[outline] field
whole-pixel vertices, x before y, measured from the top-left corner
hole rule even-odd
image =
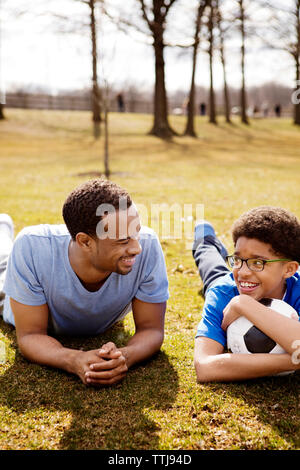
[[[299,375],[268,378],[237,383],[197,384],[193,366],[194,337],[203,304],[200,280],[186,239],[161,238],[170,284],[170,296],[166,317],[166,336],[161,352],[150,361],[131,370],[124,382],[113,388],[97,389],[84,386],[78,378],[61,371],[29,363],[18,353],[14,329],[0,321],[0,341],[5,342],[6,360],[0,367],[0,449],[187,449],[191,450],[208,449],[282,449],[300,449]],[[128,114],[111,114],[109,118],[111,179],[128,189],[136,203],[144,205],[150,211],[153,203],[204,205],[204,216],[213,223],[217,232],[230,250],[232,246],[230,231],[233,221],[242,213],[255,206],[268,204],[285,207],[300,217],[300,131],[285,119],[252,120],[251,126],[243,126],[237,120],[230,126],[221,120],[218,126],[208,124],[206,118],[197,118],[198,139],[178,136],[169,143],[148,135],[152,116]],[[68,192],[80,183],[103,172],[103,137],[94,141],[89,112],[71,112],[6,110],[7,119],[0,123],[0,212],[8,212],[14,218],[16,234],[26,225],[62,222],[61,207]],[[133,322],[130,315],[102,337],[62,339],[62,343],[76,348],[93,349],[109,339],[122,346],[134,332]],[[172,125],[180,132],[184,129],[184,117],[171,117]]]

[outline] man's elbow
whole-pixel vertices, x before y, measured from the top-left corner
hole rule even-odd
[[[29,360],[31,360],[31,356],[30,352],[31,348],[30,349],[31,341],[31,335],[17,335],[17,342],[19,351],[23,357]]]
[[[17,334],[17,342],[19,351],[23,357],[31,362],[38,362],[38,358],[37,360],[38,355],[36,350],[37,348],[37,342],[39,342],[39,334],[35,332],[31,333],[23,334]],[[38,338],[37,340],[37,336],[38,334]]]
[[[163,344],[164,340],[164,330],[157,330],[156,333],[156,346],[158,352],[161,348]]]

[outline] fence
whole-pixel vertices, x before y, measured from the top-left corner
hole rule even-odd
[[[91,97],[87,96],[67,95],[54,95],[40,94],[18,93],[6,93],[6,102],[5,106],[9,108],[41,109],[58,110],[71,110],[86,111],[92,109],[92,104]],[[144,113],[153,113],[153,106],[151,102],[140,100],[133,98],[129,98],[125,103],[125,111],[129,112]],[[109,110],[113,112],[118,110],[117,100],[110,99]]]
[[[7,93],[5,106],[9,108],[41,109],[54,110],[65,110],[88,111],[92,109],[92,102],[90,96],[70,95],[57,95],[20,93]],[[153,104],[152,100],[142,100],[134,96],[125,96],[125,106],[124,110],[127,112],[153,114]],[[169,99],[169,105],[170,113],[175,114],[186,114],[185,108],[174,99]],[[282,106],[281,116],[288,117],[293,116],[293,106]],[[117,98],[110,99],[109,106],[109,111],[114,112],[118,112],[118,107]],[[224,115],[224,106],[221,104],[217,106],[217,114]],[[272,107],[268,114],[269,117],[274,116],[274,110]],[[258,117],[263,117],[262,111],[255,116]],[[196,115],[200,111],[196,107]],[[252,115],[251,111],[249,114]]]

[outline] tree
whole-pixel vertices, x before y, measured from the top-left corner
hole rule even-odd
[[[56,21],[56,31],[61,34],[72,34],[77,33],[84,34],[89,33],[91,48],[92,82],[91,86],[92,120],[94,124],[94,134],[95,138],[99,137],[100,133],[101,111],[101,93],[98,81],[98,57],[97,34],[96,4],[101,0],[69,0],[71,1],[86,5],[89,9],[87,15],[82,15],[81,11],[79,19],[74,13],[73,16],[62,14],[55,13],[55,10],[49,13]]]
[[[165,80],[165,71],[164,50],[165,46],[164,41],[164,33],[166,22],[166,18],[170,9],[176,0],[152,0],[152,7],[147,7],[144,0],[138,0],[140,4],[143,17],[147,24],[152,36],[155,59],[155,77],[154,100],[154,121],[150,134],[167,139],[176,134],[175,132],[171,127],[168,120],[168,107]]]
[[[195,75],[197,63],[197,58],[200,39],[199,37],[201,26],[201,21],[206,7],[210,5],[211,0],[199,0],[196,18],[195,27],[194,41],[193,48],[193,61],[192,70],[191,83],[188,101],[188,108],[187,121],[185,130],[184,135],[188,135],[196,138],[196,134],[194,126],[195,106]]]
[[[238,17],[240,25],[241,41],[241,72],[242,76],[241,91],[240,101],[241,109],[241,119],[244,124],[249,124],[247,113],[247,99],[246,95],[245,72],[245,41],[246,37],[245,28],[245,9],[244,0],[237,0],[239,5],[239,17]]]
[[[289,54],[292,58],[294,63],[295,77],[295,84],[293,98],[295,94],[296,100],[292,99],[294,106],[294,122],[296,125],[300,125],[300,104],[299,99],[300,77],[300,0],[291,0],[289,3],[285,2],[280,3],[276,2],[271,2],[267,0],[256,0],[257,4],[263,8],[265,12],[268,12],[268,19],[267,17],[268,28],[263,31],[262,39],[265,46],[275,50],[281,50]]]
[[[216,13],[217,23],[219,35],[219,42],[220,56],[223,70],[224,92],[224,104],[225,118],[227,123],[231,123],[230,113],[230,99],[227,81],[226,69],[225,48],[224,46],[226,30],[223,26],[223,21],[222,14],[220,9],[219,0],[216,0]]]
[[[95,127],[95,138],[99,135],[100,131],[99,122],[101,122],[101,94],[98,83],[97,64],[98,64],[97,47],[97,37],[96,30],[97,28],[95,14],[95,0],[90,0],[84,3],[87,3],[90,9],[90,27],[92,50],[92,113],[92,117]]]
[[[213,70],[214,46],[214,31],[215,19],[216,5],[213,0],[210,5],[210,12],[208,22],[209,46],[208,52],[209,54],[209,68],[210,78],[209,101],[209,123],[217,124],[216,116],[215,93],[214,89]]]
[[[1,59],[1,52],[2,40],[1,42],[2,36],[2,28],[1,19],[2,17],[0,12],[0,85],[1,83],[2,66]],[[3,109],[4,107],[2,101],[2,91],[0,88],[0,120],[4,120],[5,118],[4,112]],[[2,6],[0,0],[0,7]]]
[[[105,83],[104,84],[104,98],[103,102],[104,122],[104,163],[105,175],[107,179],[109,179],[111,172],[110,173],[109,156],[109,127],[108,122],[109,100],[109,93],[108,84],[104,78]]]

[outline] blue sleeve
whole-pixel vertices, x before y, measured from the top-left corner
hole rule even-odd
[[[299,270],[294,274],[295,275],[291,278],[286,279],[287,287],[286,293],[283,300],[292,306],[297,312],[299,317],[299,322],[300,320],[300,270]]]
[[[8,262],[4,286],[3,290],[8,296],[21,303],[34,306],[41,305],[47,303],[42,286],[40,284],[35,269],[33,252],[33,248],[28,236],[20,232],[14,243],[12,251],[10,256]]]
[[[221,325],[223,318],[223,310],[227,304],[230,300],[230,297],[224,296],[224,294],[217,289],[212,288],[208,290],[205,301],[201,320],[198,326],[196,337],[206,337],[214,340],[218,342],[223,346],[226,347],[227,339],[226,334],[222,328],[221,329]]]
[[[156,235],[151,235],[145,242],[144,250],[147,246],[145,256],[143,272],[143,279],[139,286],[135,297],[143,302],[156,303],[161,303],[167,301],[169,297],[168,285],[168,281],[164,256],[160,243]]]

